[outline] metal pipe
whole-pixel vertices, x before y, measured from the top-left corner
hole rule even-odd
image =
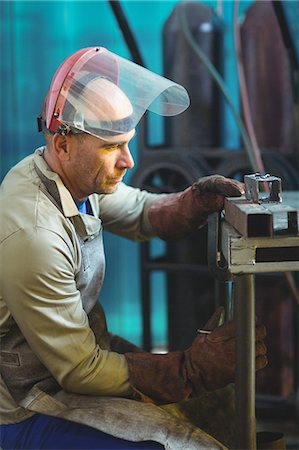
[[[145,67],[145,65],[140,51],[136,40],[130,27],[121,5],[118,0],[109,0],[110,6],[114,14],[119,26],[129,50],[135,63]]]
[[[233,289],[234,311],[237,337],[236,344],[236,381],[235,385],[236,391],[236,422],[235,449],[252,450],[256,450],[256,430],[255,407],[255,307],[254,284],[254,274],[234,275],[233,282]]]
[[[143,270],[141,271],[142,307],[142,323],[143,327],[142,332],[142,346],[145,351],[151,351],[152,347],[151,324],[151,293],[150,270]],[[141,260],[145,261],[149,261],[149,243],[147,242],[141,246]]]

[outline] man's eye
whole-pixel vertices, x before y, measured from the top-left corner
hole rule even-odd
[[[113,151],[119,149],[120,146],[116,144],[115,145],[107,146],[106,145],[105,150],[109,151]]]

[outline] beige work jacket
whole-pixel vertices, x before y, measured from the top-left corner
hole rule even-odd
[[[20,422],[35,413],[48,414],[91,426],[106,433],[131,441],[153,440],[162,443],[167,450],[226,449],[221,443],[185,419],[178,418],[156,405],[132,400],[127,364],[122,352],[113,352],[114,338],[110,340],[103,311],[98,301],[105,270],[105,261],[102,237],[102,228],[130,239],[143,240],[153,236],[147,213],[148,209],[160,196],[135,189],[122,184],[114,194],[104,195],[92,195],[89,200],[94,215],[80,214],[71,196],[57,175],[50,171],[42,156],[42,147],[14,167],[5,178],[0,189],[0,308],[1,364],[0,387],[0,423],[5,424]]]
[[[82,394],[128,396],[130,392],[127,364],[123,355],[110,351],[103,315],[101,319],[102,330],[97,330],[100,336],[96,341],[94,332],[90,327],[88,315],[96,305],[104,278],[105,264],[102,237],[102,228],[134,240],[149,239],[153,234],[147,215],[147,209],[158,196],[121,184],[115,193],[107,195],[91,195],[89,200],[95,216],[80,214],[70,194],[57,174],[51,171],[42,157],[43,147],[33,154],[23,160],[8,173],[1,186],[0,195],[1,226],[0,231],[0,319],[2,376],[9,391],[14,390],[14,398],[21,399],[33,385],[51,375],[65,391]],[[20,410],[5,390],[2,380],[1,423],[13,423],[27,416],[29,412]],[[18,368],[24,376],[23,385],[14,386]],[[26,356],[31,350],[37,359],[29,368]]]

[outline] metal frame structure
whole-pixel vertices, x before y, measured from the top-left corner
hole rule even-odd
[[[218,279],[224,281],[232,280],[233,289],[233,305],[237,331],[236,354],[236,424],[235,449],[256,450],[255,391],[255,298],[254,285],[254,274],[259,273],[299,271],[299,244],[298,223],[296,230],[285,227],[286,234],[275,235],[274,230],[268,227],[269,235],[254,236],[256,228],[254,222],[250,222],[247,217],[251,215],[253,204],[243,199],[240,209],[237,202],[232,209],[230,204],[235,202],[232,198],[226,201],[225,218],[219,221],[218,213],[212,217],[209,224],[209,265],[214,276]],[[298,214],[299,206],[299,192],[289,192],[285,200],[292,203]],[[281,205],[281,212],[289,209],[285,205]],[[245,236],[235,228],[245,231]],[[233,222],[235,226],[228,222]]]

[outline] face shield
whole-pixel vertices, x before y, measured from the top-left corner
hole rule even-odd
[[[126,133],[135,128],[147,109],[162,116],[173,116],[182,112],[190,105],[189,97],[185,88],[171,81],[109,51],[101,47],[80,50],[64,61],[54,75],[47,98],[46,109],[46,128],[53,133],[85,132],[105,140],[107,140],[113,136]]]

